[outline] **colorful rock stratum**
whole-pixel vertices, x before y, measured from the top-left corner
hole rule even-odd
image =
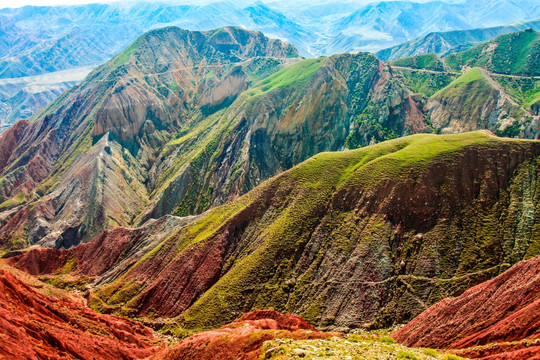
[[[540,140],[539,33],[530,29],[508,34],[444,57],[429,53],[384,63],[368,52],[304,59],[291,44],[237,27],[196,32],[171,27],[149,31],[31,119],[18,122],[0,136],[0,359],[243,359],[456,359],[462,357],[517,360],[540,357]]]

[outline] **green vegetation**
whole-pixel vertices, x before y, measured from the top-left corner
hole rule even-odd
[[[435,351],[426,354],[427,349],[419,349],[409,348],[395,343],[387,344],[366,338],[361,338],[357,341],[350,341],[350,337],[346,339],[334,337],[329,339],[309,340],[277,339],[264,342],[261,352],[261,359],[285,360],[302,359],[317,359],[340,360],[344,359],[357,360],[393,359],[440,360],[445,359],[444,355],[440,354]]]
[[[418,360],[418,357],[414,354],[410,352],[402,350],[399,350],[397,354],[397,359],[412,360]]]
[[[433,349],[423,349],[422,352],[424,354],[432,357],[436,357],[440,356],[440,353],[437,351]]]
[[[445,71],[444,62],[435,54],[426,54],[412,57],[404,58],[398,60],[392,61],[392,65],[403,67],[408,67],[414,69],[422,69],[436,71]]]
[[[528,143],[516,140],[502,140],[482,132],[473,132],[456,135],[444,135],[418,134],[351,151],[319,154],[288,171],[264,183],[238,200],[211,210],[192,223],[182,228],[143,257],[120,280],[94,293],[103,303],[93,301],[94,306],[127,314],[136,314],[144,301],[146,285],[137,286],[138,295],[126,302],[134,288],[133,281],[138,280],[138,267],[167,258],[174,265],[175,258],[187,248],[198,249],[221,238],[224,233],[241,226],[248,226],[249,241],[245,243],[241,234],[239,240],[242,251],[229,258],[223,267],[227,270],[221,278],[181,315],[179,321],[185,329],[203,329],[232,321],[239,314],[253,308],[275,307],[278,311],[296,311],[313,324],[331,324],[334,320],[330,317],[322,317],[332,297],[317,282],[316,273],[317,261],[313,260],[314,267],[297,274],[292,258],[314,237],[323,239],[319,256],[323,256],[330,247],[333,252],[347,254],[358,246],[369,246],[379,250],[381,241],[392,244],[395,235],[388,221],[376,214],[360,216],[351,210],[329,212],[325,210],[337,194],[361,194],[379,190],[379,185],[414,181],[433,163],[454,162],[457,153],[467,148],[496,150],[499,146],[526,147]],[[446,281],[435,282],[431,280],[404,278],[400,280],[411,292],[426,293],[426,287],[434,289],[431,301],[446,296],[453,291],[502,270],[497,268],[485,273],[478,271],[492,267],[492,252],[486,251],[482,257],[477,254],[484,246],[477,231],[464,233],[448,231],[449,224],[442,223],[432,231],[443,231],[446,235],[436,235],[443,253],[430,255],[441,259],[441,268],[449,270]],[[402,252],[404,258],[414,259],[422,244],[413,239],[405,242]],[[460,261],[446,259],[452,256],[452,251],[443,251],[447,245],[453,248],[456,239],[463,239],[465,248]],[[390,346],[393,339],[382,337],[378,341]],[[315,291],[314,295],[306,302],[305,294]],[[459,269],[445,261],[462,264]],[[477,208],[467,208],[462,211],[478,212]],[[486,239],[500,239],[487,233]],[[475,222],[474,215],[463,215]],[[453,268],[462,278],[454,277]],[[448,184],[439,190],[443,195]],[[287,284],[287,279],[295,279],[293,283]],[[362,341],[351,336],[350,341]],[[438,251],[434,248],[424,251]],[[476,274],[467,278],[468,273]]]
[[[397,69],[393,69],[397,74],[401,75],[401,79],[406,86],[414,92],[419,93],[429,98],[437,92],[450,84],[457,77],[454,73],[446,72],[436,73],[403,69]]]
[[[501,75],[494,75],[493,79],[497,81],[516,102],[526,108],[530,108],[531,105],[540,101],[540,80],[532,77],[517,77]]]
[[[481,70],[478,68],[473,68],[468,71],[454,80],[448,85],[433,95],[435,97],[454,97],[463,98],[467,103],[462,105],[464,108],[473,109],[479,107],[482,101],[485,101],[490,89],[490,85],[487,79],[482,74]]]
[[[259,95],[273,90],[277,88],[285,87],[293,84],[296,86],[308,80],[321,66],[326,59],[325,57],[318,57],[320,58],[307,59],[303,60],[280,71],[253,85],[252,89],[248,90],[248,94],[253,95]]]
[[[503,35],[489,42],[484,43],[466,51],[460,53],[452,54],[445,58],[445,64],[454,70],[459,71],[464,67],[483,67],[496,73],[507,74],[530,75],[536,76],[540,75],[540,59],[537,54],[540,50],[540,44],[539,33],[531,29],[513,33]]]
[[[25,196],[23,192],[19,192],[18,194],[13,197],[7,200],[0,204],[0,211],[1,211],[15,207],[25,202]]]

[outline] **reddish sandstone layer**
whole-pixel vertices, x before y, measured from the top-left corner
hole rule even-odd
[[[461,351],[468,357],[491,359],[520,359],[540,357],[540,347],[538,343],[531,344],[531,339],[540,339],[540,255],[538,257],[521,262],[499,276],[470,289],[458,297],[445,299],[431,307],[393,335],[398,342],[408,346],[462,349],[491,344],[489,347]]]
[[[136,322],[115,316],[98,314],[82,304],[69,298],[59,299],[43,295],[7,271],[0,269],[0,358],[6,359],[136,359],[148,357],[159,349],[155,344],[151,330]]]
[[[202,359],[223,360],[227,359],[244,360],[256,360],[260,359],[262,345],[265,341],[277,338],[306,339],[327,338],[338,334],[332,333],[326,333],[318,332],[302,318],[289,314],[284,314],[271,310],[257,310],[246,314],[237,320],[218,329],[204,332],[190,337],[152,358],[156,360],[197,360]]]

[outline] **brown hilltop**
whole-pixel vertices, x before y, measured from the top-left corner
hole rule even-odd
[[[499,276],[472,288],[455,298],[447,298],[429,308],[393,335],[397,341],[407,346],[465,349],[457,353],[467,357],[489,359],[525,359],[540,358],[540,256],[519,263]]]

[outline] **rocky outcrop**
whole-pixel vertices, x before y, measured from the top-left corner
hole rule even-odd
[[[68,247],[90,239],[104,230],[117,226],[133,224],[140,213],[148,204],[152,189],[150,177],[151,168],[158,158],[167,157],[159,152],[171,138],[187,126],[187,130],[202,119],[234,99],[257,76],[271,73],[282,67],[285,62],[299,60],[295,48],[278,40],[268,39],[260,33],[231,28],[205,32],[192,32],[174,28],[166,28],[148,33],[137,40],[132,46],[105,65],[92,72],[84,82],[59,98],[31,123],[22,123],[1,137],[17,141],[2,141],[2,178],[0,182],[0,202],[5,202],[0,239],[3,248],[16,248],[39,241],[45,246]],[[254,58],[261,59],[258,67],[252,63]],[[24,133],[19,135],[21,126],[25,127]]]
[[[151,330],[134,321],[110,315],[101,315],[89,309],[80,301],[68,298],[60,299],[41,294],[6,270],[0,268],[0,333],[0,357],[7,359],[82,359],[138,359],[148,357],[159,350]]]
[[[224,360],[228,359],[249,360],[259,360],[263,355],[261,349],[265,341],[276,339],[325,339],[340,334],[332,333],[323,333],[318,331],[301,318],[288,314],[284,314],[271,310],[258,310],[244,315],[233,322],[218,329],[205,332],[192,336],[171,347],[165,351],[152,357],[154,360],[179,359],[188,360],[209,359]]]
[[[429,308],[393,335],[397,341],[408,346],[445,348],[450,349],[466,349],[457,353],[467,357],[489,359],[495,358],[514,359],[532,358],[540,355],[540,303],[540,256],[521,262],[494,279],[473,287],[458,297],[445,299]]]

